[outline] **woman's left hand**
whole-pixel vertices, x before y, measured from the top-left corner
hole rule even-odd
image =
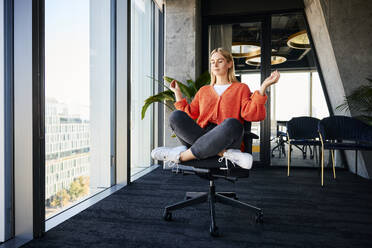
[[[276,70],[273,72],[272,72],[270,76],[265,79],[261,86],[260,93],[261,95],[265,95],[265,92],[267,88],[276,83],[277,83],[280,77],[280,73]]]
[[[267,87],[271,86],[273,84],[277,83],[280,77],[280,73],[276,70],[273,72],[272,72],[270,76],[265,79],[262,85],[265,85]]]

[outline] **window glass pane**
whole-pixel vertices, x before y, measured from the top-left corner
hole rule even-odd
[[[213,25],[208,25],[208,38],[209,54],[214,48],[222,47],[232,52],[234,60],[235,71],[238,81],[240,81],[247,84],[252,93],[260,88],[261,76],[260,68],[261,66],[261,22],[246,22],[242,23],[225,24]],[[260,139],[252,139],[252,154],[255,162],[260,160]],[[251,131],[260,137],[261,122],[252,122]]]
[[[316,118],[321,119],[329,116],[329,113],[324,94],[321,84],[318,72],[313,72],[312,75],[312,116]]]
[[[302,13],[285,13],[272,16],[272,28],[271,32],[272,42],[272,49],[271,62],[272,70],[278,69],[281,73],[281,77],[278,83],[270,88],[271,100],[271,165],[278,165],[287,166],[287,161],[288,145],[286,131],[286,124],[291,118],[303,116],[308,116],[321,118],[328,115],[323,91],[319,79],[314,57],[315,52],[311,47],[310,41],[307,32],[304,17]],[[291,166],[316,166],[314,156],[314,151],[307,147],[294,146],[291,155]]]
[[[285,121],[290,119],[295,116],[309,116],[310,112],[309,103],[310,92],[309,79],[309,72],[295,73],[289,73],[281,72],[280,82],[274,86],[275,88],[271,92],[272,105],[276,107],[272,111],[273,120]]]
[[[149,77],[153,77],[153,48],[152,50],[153,41],[152,36],[153,4],[151,0],[133,0],[131,7],[131,94],[131,175],[135,174],[151,165],[151,159],[150,154],[152,145],[153,131],[152,105],[148,109],[144,119],[141,119],[141,111],[145,100],[153,94],[153,80]]]
[[[242,74],[241,79],[242,82],[247,84],[250,89],[252,93],[260,89],[261,81],[261,75],[259,71],[258,73],[254,73]],[[260,157],[260,139],[253,139],[252,142],[252,153],[254,160],[254,161],[258,161]],[[260,138],[260,132],[261,126],[260,122],[252,122],[251,128],[251,132],[259,136]]]
[[[45,187],[46,205],[46,218],[50,217],[62,210],[73,205],[90,196],[110,186],[110,140],[110,118],[110,55],[110,0],[97,1],[83,0],[76,1],[72,0],[45,0],[45,121],[46,183]]]

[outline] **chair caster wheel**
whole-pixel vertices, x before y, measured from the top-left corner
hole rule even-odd
[[[219,236],[219,232],[217,227],[215,225],[214,229],[211,225],[210,227],[210,235],[214,237],[218,237]]]
[[[259,213],[257,213],[255,219],[256,223],[261,223],[259,224],[263,223],[263,213],[261,212]]]
[[[172,219],[172,213],[167,211],[165,211],[163,215],[163,219],[166,221],[171,221]]]

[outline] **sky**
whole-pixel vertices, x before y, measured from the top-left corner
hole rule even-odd
[[[56,98],[58,101],[66,103],[70,105],[89,105],[89,72],[90,68],[89,23],[89,0],[45,0],[45,79],[46,97]],[[76,107],[74,111],[78,111]]]

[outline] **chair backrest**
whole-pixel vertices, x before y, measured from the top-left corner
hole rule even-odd
[[[243,140],[244,146],[244,151],[250,153],[252,153],[252,140],[254,139],[258,139],[259,137],[253,133],[251,133],[251,122],[246,121],[245,120],[243,124],[244,132]]]
[[[304,116],[300,116],[302,117],[295,117],[288,121],[287,126],[287,131],[290,139],[314,139],[319,137],[318,130],[318,124],[320,120],[316,118],[312,117]]]
[[[327,117],[323,119],[319,122],[318,129],[322,136],[324,140],[346,140],[367,142],[372,143],[372,127],[355,118],[344,116],[339,116],[335,116]]]

